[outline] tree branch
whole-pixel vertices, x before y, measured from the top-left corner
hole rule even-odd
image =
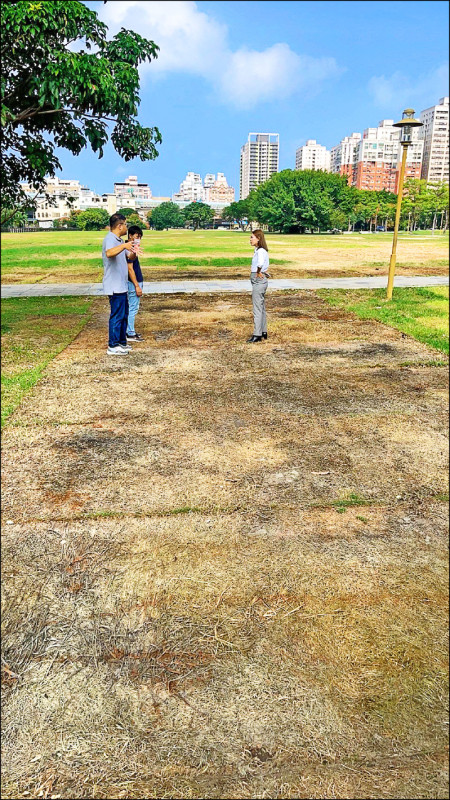
[[[29,107],[13,119],[11,125],[31,118],[38,115],[43,115],[54,114],[64,112],[76,114],[80,117],[85,117],[99,120],[103,120],[117,122],[117,118],[92,114],[85,112],[81,112],[74,109],[62,107],[58,109],[54,109],[43,111],[39,111],[39,109],[34,107]]]

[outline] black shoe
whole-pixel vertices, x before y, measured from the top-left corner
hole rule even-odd
[[[254,335],[248,339],[247,342],[248,343],[254,343],[263,341],[261,336],[254,336]]]
[[[267,332],[263,333],[262,334],[262,338],[263,340],[267,340],[268,336]]]

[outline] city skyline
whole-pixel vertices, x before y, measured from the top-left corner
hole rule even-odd
[[[418,113],[447,94],[448,58],[448,8],[446,2],[416,2],[407,6],[402,2],[297,2],[264,2],[264,13],[255,13],[255,2],[145,2],[126,2],[116,3],[87,2],[109,26],[110,36],[123,25],[153,39],[160,47],[159,59],[142,69],[140,119],[143,125],[158,125],[164,139],[155,162],[133,160],[125,164],[109,144],[101,161],[87,149],[76,158],[59,150],[63,177],[76,175],[99,192],[108,191],[111,184],[133,173],[150,185],[155,195],[171,195],[188,169],[204,175],[212,168],[224,172],[238,193],[240,149],[249,131],[277,131],[280,136],[279,170],[295,166],[295,151],[312,137],[331,150],[343,137],[377,124],[381,118],[399,118],[404,108],[411,105]],[[333,25],[323,26],[323,18],[333,19]]]

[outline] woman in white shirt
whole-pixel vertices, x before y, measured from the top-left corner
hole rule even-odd
[[[251,268],[252,299],[253,303],[254,327],[253,335],[246,342],[251,343],[260,342],[267,339],[267,323],[265,305],[265,295],[268,285],[268,279],[269,275],[268,271],[269,263],[268,249],[262,229],[257,229],[252,232],[250,239],[250,244],[255,248]]]

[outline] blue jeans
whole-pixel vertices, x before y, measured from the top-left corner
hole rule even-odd
[[[134,284],[130,281],[128,281],[128,298],[129,308],[127,329],[126,333],[129,335],[133,335],[136,333],[134,328],[135,322],[135,317],[138,312],[140,304],[140,297],[137,296],[136,291]],[[142,290],[143,287],[143,282],[138,281],[139,285]]]
[[[109,347],[114,347],[120,344],[126,346],[127,342],[126,338],[126,334],[128,311],[128,298],[127,291],[123,293],[115,293],[108,296],[111,310],[109,321]]]

